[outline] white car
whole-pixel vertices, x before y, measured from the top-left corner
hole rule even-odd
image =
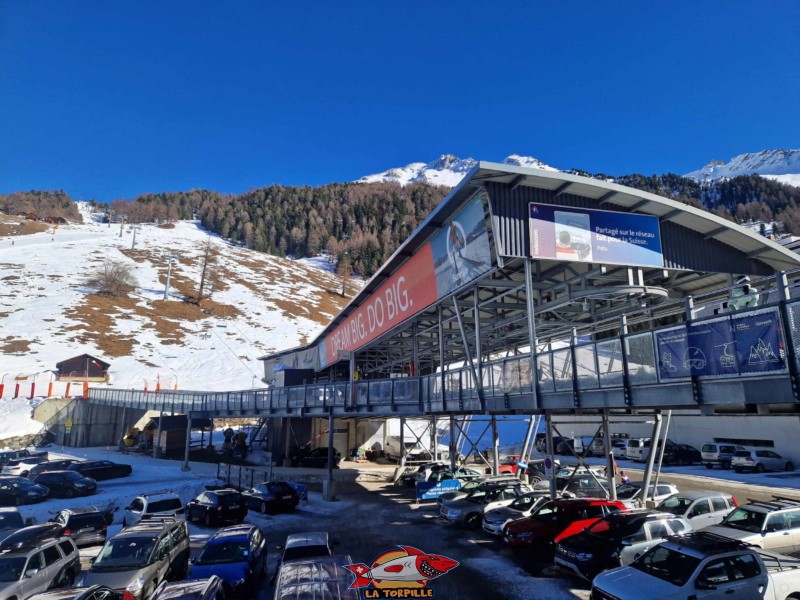
[[[617,487],[617,499],[621,501],[630,509],[643,507],[644,503],[642,497],[642,485],[640,481],[635,483],[630,483],[622,484]],[[675,494],[679,493],[678,488],[674,485],[669,483],[659,482],[655,489],[655,499],[653,495],[654,484],[651,483],[648,487],[648,492],[645,500],[654,500],[656,504]]]
[[[47,457],[39,456],[10,460],[2,469],[0,474],[5,475],[11,475],[15,476],[26,477],[31,469],[35,466],[48,460]]]
[[[483,514],[487,511],[509,505],[518,497],[533,491],[529,485],[518,482],[501,485],[488,489],[477,488],[469,495],[463,499],[447,501],[441,506],[440,515],[451,523],[464,525],[469,528],[476,529],[481,526]]]
[[[507,506],[493,509],[484,512],[482,524],[483,530],[493,535],[502,536],[504,527],[507,523],[514,520],[527,517],[544,502],[549,500],[549,492],[531,492],[518,497]]]
[[[612,448],[611,450],[613,458],[619,460],[623,460],[627,459],[626,448],[626,444],[624,440],[614,440],[612,443]]]
[[[769,450],[743,450],[735,452],[731,460],[731,467],[738,473],[747,470],[758,472],[771,471],[793,471],[794,467],[793,463],[776,452]]]
[[[657,505],[656,510],[667,512],[687,519],[695,530],[721,523],[727,514],[738,506],[736,500],[729,494],[723,492],[705,491],[689,491],[670,496]]]
[[[179,496],[175,493],[171,491],[160,491],[158,492],[148,493],[137,496],[125,509],[123,520],[123,527],[134,525],[144,518],[145,519],[152,517],[174,517],[179,520],[185,520],[185,508]]]

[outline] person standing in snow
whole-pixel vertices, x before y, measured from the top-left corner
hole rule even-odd
[[[730,299],[727,306],[734,311],[757,306],[759,299],[759,295],[755,288],[750,286],[750,278],[746,275],[741,275],[736,280],[736,286],[730,291]]]

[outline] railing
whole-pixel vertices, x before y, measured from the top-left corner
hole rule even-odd
[[[485,411],[485,399],[531,395],[534,386],[540,395],[568,392],[578,395],[585,391],[737,378],[770,376],[800,372],[800,299],[785,303],[775,303],[748,310],[720,314],[586,343],[566,345],[537,353],[535,357],[535,374],[528,354],[484,362],[480,367],[481,381],[479,387],[469,366],[425,376],[317,384],[260,390],[245,390],[229,392],[151,392],[102,388],[92,388],[89,395],[92,402],[183,414],[189,412],[260,415],[389,412],[403,409],[418,413]],[[698,306],[690,307],[691,314],[696,314]]]

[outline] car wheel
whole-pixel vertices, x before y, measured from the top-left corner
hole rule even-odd
[[[64,494],[65,498],[70,498],[74,497],[74,491],[71,489],[69,488],[65,490]]]
[[[734,471],[737,473],[741,473],[742,471],[743,470],[739,467],[734,467]]]
[[[714,466],[710,463],[706,463],[705,465],[707,469],[712,469],[713,467]]]
[[[755,470],[758,473],[763,473],[765,470],[764,465],[760,463],[756,465]]]
[[[262,501],[260,505],[260,512],[263,514],[267,514],[268,508],[266,502]]]
[[[63,575],[59,584],[57,587],[61,587],[66,588],[72,587],[75,579],[73,571],[66,571]]]
[[[481,518],[479,513],[471,513],[466,516],[464,523],[467,528],[472,529],[476,529],[480,526],[481,522]]]
[[[211,513],[206,512],[206,513],[203,520],[205,526],[207,527],[211,527],[212,523]]]
[[[787,462],[785,466],[785,471],[790,472],[794,470],[794,466],[792,462]]]

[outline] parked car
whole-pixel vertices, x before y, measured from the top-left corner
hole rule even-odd
[[[359,589],[350,589],[353,582],[353,572],[344,567],[353,565],[353,561],[349,555],[301,559],[281,564],[274,580],[274,599],[281,600],[316,598],[323,598],[331,600],[360,600],[364,599],[364,593]],[[315,590],[322,590],[315,594]]]
[[[626,448],[626,440],[614,440],[611,447],[612,457],[617,460],[627,459]]]
[[[10,476],[0,477],[0,505],[7,506],[19,506],[25,504],[31,504],[45,500],[49,494],[48,488],[34,483],[26,478]]]
[[[185,519],[185,509],[179,496],[174,492],[165,490],[147,493],[138,495],[125,509],[122,523],[124,527],[137,524],[140,520],[155,517],[160,517],[169,516],[179,519]]]
[[[537,437],[535,443],[535,448],[538,452],[543,453],[547,453],[546,438],[545,434]],[[554,454],[560,443],[567,439],[561,436],[553,436],[552,439]]]
[[[712,600],[730,598],[734,599],[785,600],[800,597],[800,560],[761,552],[738,542],[701,531],[684,536],[672,538],[653,548],[630,566],[620,567],[599,575],[593,581],[591,596],[592,600],[666,600],[681,599]]]
[[[133,526],[124,528],[121,532],[106,541],[89,570],[85,572],[81,584],[88,586],[98,584],[125,591],[125,597],[129,600],[142,600],[150,597],[161,581],[183,579],[188,572],[189,556],[189,535],[186,523],[170,517],[149,519]]]
[[[209,527],[215,524],[228,522],[241,523],[248,511],[245,499],[241,493],[232,489],[223,489],[212,491],[204,491],[186,505],[185,516],[188,522],[199,521]]]
[[[746,450],[743,446],[725,443],[710,442],[712,443],[704,443],[701,447],[701,456],[702,462],[709,470],[715,466],[719,466],[724,469],[730,469],[733,456],[736,452]]]
[[[544,464],[544,459],[528,460],[528,466],[525,472],[528,478],[528,482],[532,484],[546,479],[546,474]],[[553,469],[560,469],[560,462],[557,460],[553,460]]]
[[[469,481],[481,478],[484,475],[477,470],[465,467],[459,467],[454,471],[449,469],[432,473],[427,481],[431,483],[435,483],[447,480],[458,480],[463,483]]]
[[[265,482],[258,484],[253,488],[243,493],[243,496],[248,509],[257,511],[263,514],[273,514],[279,512],[290,512],[294,511],[300,501],[298,493],[292,486],[285,482],[277,481]]]
[[[770,450],[744,450],[742,451],[737,451],[732,458],[731,465],[735,472],[740,473],[744,471],[754,471],[760,473],[767,471],[793,471],[794,467],[793,463],[774,451]]]
[[[328,464],[328,447],[320,447],[310,450],[303,450],[291,459],[291,464],[293,467],[306,468],[327,468]],[[342,458],[341,452],[334,448],[334,468],[338,468]]]
[[[75,588],[57,589],[39,593],[33,595],[27,600],[123,600],[123,594],[104,586],[95,585],[97,586]]]
[[[513,521],[504,528],[503,535],[504,542],[514,550],[532,553],[538,558],[548,560],[552,558],[556,538],[561,535],[565,537],[578,532],[609,514],[626,509],[622,502],[603,499],[581,499],[560,499],[549,501],[534,511],[529,517]]]
[[[656,510],[685,518],[691,523],[694,530],[698,530],[711,525],[719,524],[738,504],[733,496],[724,492],[704,491],[691,491],[674,494],[663,500],[657,505]]]
[[[617,499],[621,500],[629,508],[637,508],[645,506],[642,497],[642,482],[633,482],[617,486]],[[651,483],[648,487],[648,492],[644,500],[653,500],[656,504],[671,496],[680,492],[675,485],[665,482],[659,482],[657,485]],[[655,485],[655,497],[653,497],[654,485]]]
[[[668,444],[665,449],[663,464],[687,465],[702,464],[702,456],[699,450],[688,444],[676,444],[670,445]]]
[[[439,514],[452,524],[460,524],[475,529],[481,526],[484,513],[489,510],[509,505],[513,500],[522,495],[534,490],[528,485],[518,481],[496,486],[489,489],[476,488],[469,495],[462,499],[444,501]]]
[[[62,510],[50,521],[61,526],[61,535],[71,538],[77,546],[87,546],[105,544],[108,526],[113,519],[113,515],[109,513],[104,513],[93,507]]]
[[[572,473],[572,469],[564,469],[556,473],[556,492],[563,497],[605,497],[609,486],[608,482],[602,474],[598,471],[593,469],[591,476],[586,468],[579,468],[571,479],[567,473]],[[534,490],[548,491],[550,484],[549,480],[540,480],[534,484]]]
[[[225,585],[219,577],[213,576],[204,580],[196,580],[172,582],[163,581],[156,589],[154,593],[148,600],[231,600],[231,596],[226,593]]]
[[[79,461],[69,466],[68,470],[76,471],[87,477],[90,477],[98,481],[129,476],[132,472],[132,467],[127,464],[116,463],[104,460],[95,460],[91,461]]]
[[[602,571],[631,563],[652,547],[660,543],[672,535],[684,535],[693,529],[687,520],[668,513],[652,511],[621,511],[609,515],[591,525],[581,532],[559,540],[555,548],[554,563],[590,581]]]
[[[0,466],[4,466],[11,460],[25,457],[29,455],[29,451],[25,449],[21,450],[0,451]]]
[[[409,487],[414,487],[418,478],[418,473],[426,473],[424,481],[434,469],[444,470],[448,467],[447,463],[440,461],[420,464],[419,466],[408,469],[401,475],[398,481],[399,484]]]
[[[517,483],[521,481],[512,475],[507,474],[495,475],[497,476],[490,475],[481,477],[464,482],[459,490],[451,492],[446,492],[437,496],[437,511],[440,511],[445,501],[460,499],[464,498],[477,488],[481,488],[488,489],[498,485],[503,485],[511,483]]]
[[[0,508],[0,541],[12,533],[25,527],[25,523],[20,512],[17,508],[5,507]]]
[[[63,471],[49,471],[39,474],[33,479],[34,483],[41,485],[49,489],[50,496],[55,497],[71,498],[80,495],[90,495],[96,493],[97,489],[97,484],[95,480],[84,476],[80,473],[73,471],[65,470]]]
[[[507,455],[502,457],[499,462],[499,473],[516,474],[519,469],[518,462],[520,459],[520,455]]]
[[[643,458],[645,450],[645,442],[649,442],[650,438],[630,438],[626,440],[626,459],[636,461],[641,461]]]
[[[446,471],[450,469],[450,464],[443,462],[435,462],[422,465],[417,469],[413,486],[418,482],[426,482],[435,473]]]
[[[81,569],[79,554],[76,545],[67,537],[50,537],[46,529],[41,526],[32,526],[18,531],[15,536],[20,542],[10,549],[3,551],[0,555],[0,595],[5,599],[17,598],[22,599],[51,588],[71,586]],[[25,536],[29,531],[32,535],[25,540]]]
[[[209,538],[197,557],[192,559],[188,579],[204,579],[214,576],[220,577],[234,594],[244,598],[254,596],[258,588],[259,581],[267,574],[267,551],[266,540],[258,527],[254,525],[237,525],[221,529]]]
[[[59,471],[67,469],[70,466],[78,461],[74,459],[64,459],[62,460],[50,460],[42,462],[32,467],[29,471],[27,475],[29,479],[33,479],[41,473],[48,471]]]
[[[493,535],[502,536],[504,527],[512,521],[529,516],[531,513],[543,503],[549,500],[549,494],[545,492],[534,491],[522,495],[516,498],[507,506],[492,509],[484,512],[482,523],[483,530]]]
[[[47,461],[47,457],[37,456],[29,456],[21,458],[9,460],[3,467],[0,475],[6,475],[26,477],[31,469],[36,466]]]
[[[307,532],[288,535],[285,544],[276,548],[280,553],[275,574],[270,582],[274,584],[280,573],[284,564],[325,558],[333,556],[333,546],[339,542],[331,540],[327,532]]]
[[[800,502],[781,498],[770,501],[752,501],[736,508],[718,525],[707,527],[705,531],[745,542],[769,551],[784,553],[791,553],[800,550]]]

